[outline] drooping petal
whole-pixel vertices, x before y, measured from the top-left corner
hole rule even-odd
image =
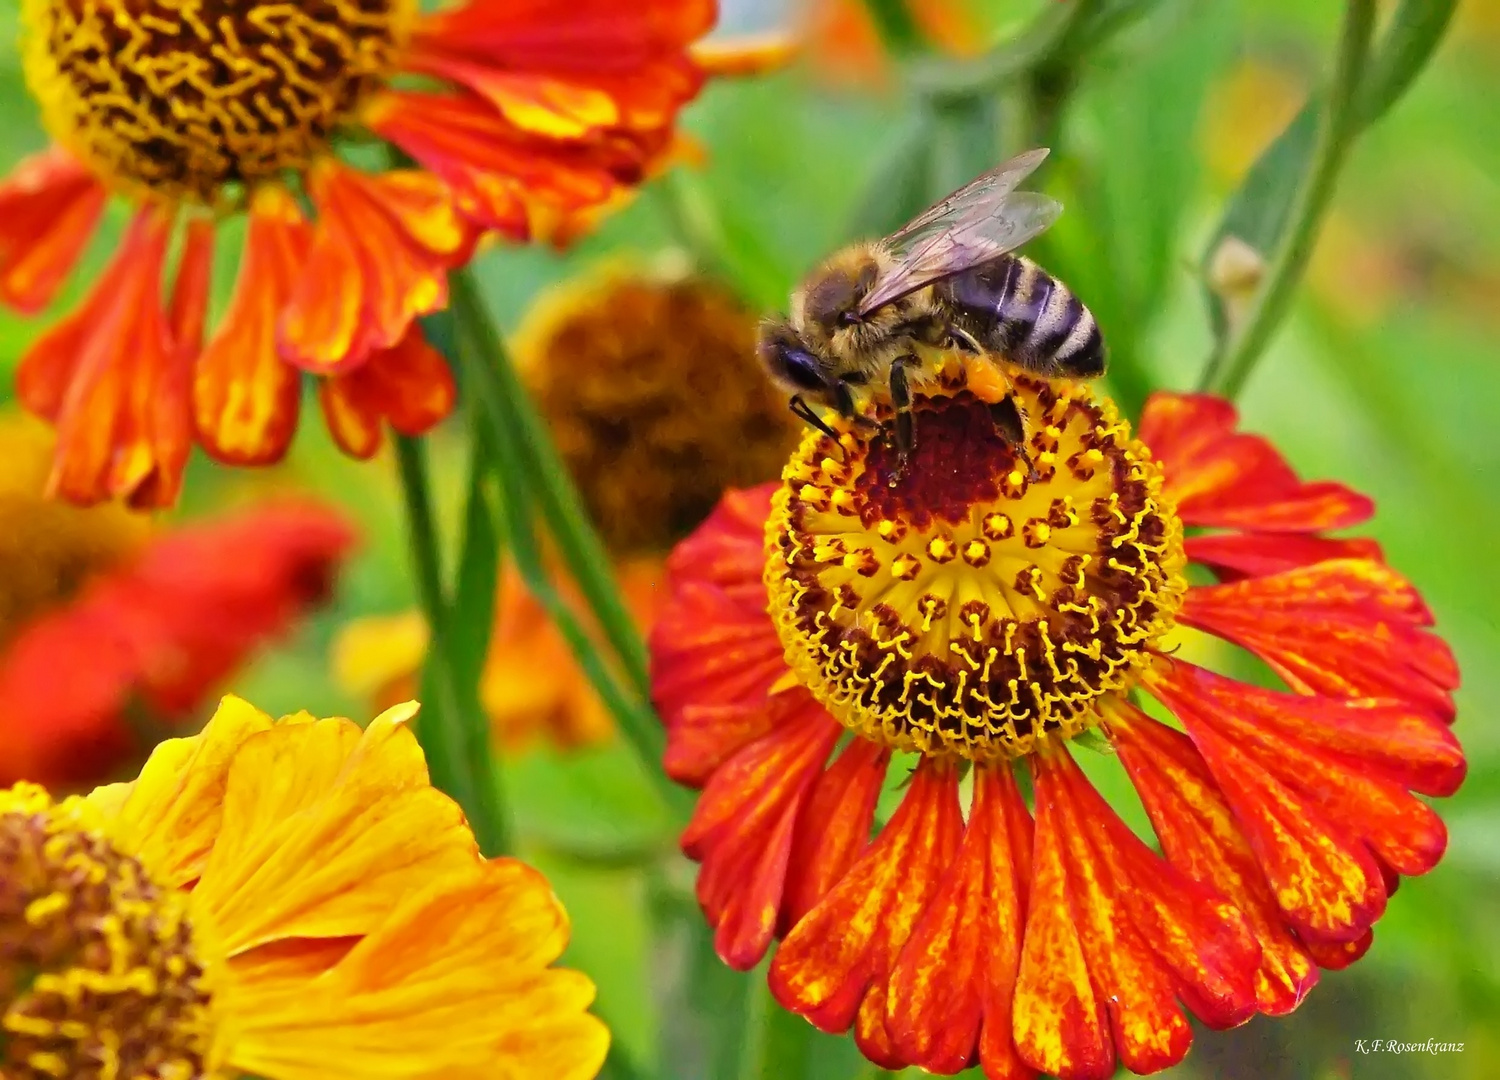
[[[1380,544],[1371,538],[1330,538],[1297,533],[1253,532],[1227,532],[1190,536],[1185,539],[1185,549],[1190,560],[1211,567],[1222,582],[1268,575],[1333,559],[1359,559],[1384,562]]]
[[[1433,808],[1408,793],[1407,787],[1450,795],[1462,782],[1466,763],[1449,727],[1409,705],[1368,699],[1335,699],[1281,693],[1248,686],[1183,663],[1172,674],[1153,678],[1152,685],[1168,685],[1174,710],[1182,702],[1201,728],[1206,722],[1280,781],[1368,846],[1384,865],[1404,876],[1423,873],[1435,866],[1446,846],[1446,830]],[[1194,722],[1178,713],[1195,738]]]
[[[367,175],[324,158],[309,173],[309,191],[320,213],[312,244],[278,326],[278,343],[287,360],[315,374],[347,373],[366,361],[372,352],[397,346],[415,319],[447,306],[447,271],[467,259],[476,236],[473,229],[460,217],[448,187],[437,177],[416,170]]]
[[[137,212],[113,264],[81,307],[31,346],[17,373],[17,392],[28,408],[58,425],[58,453],[49,487],[53,493],[83,505],[118,497],[142,506],[168,506],[175,500],[186,456],[191,356],[174,345],[162,307],[161,280],[172,222],[170,214],[150,207]]]
[[[186,351],[190,356],[197,357],[202,349],[211,290],[215,231],[213,220],[195,216],[187,224],[173,289],[167,312],[169,333],[175,346]]]
[[[300,372],[282,359],[276,345],[276,322],[306,259],[312,233],[290,192],[275,184],[259,188],[251,200],[244,250],[234,293],[222,321],[198,360],[194,380],[194,416],[198,438],[209,455],[227,464],[260,465],[278,462],[286,453],[296,428],[300,399]]]
[[[1189,877],[1213,887],[1242,911],[1261,950],[1261,962],[1256,977],[1256,1006],[1269,1016],[1292,1012],[1318,979],[1318,970],[1305,947],[1286,929],[1269,885],[1253,851],[1207,767],[1187,737],[1147,717],[1131,704],[1116,700],[1109,705],[1109,729],[1119,756],[1142,800],[1167,860]]]
[[[764,954],[778,925],[795,827],[804,802],[843,729],[802,689],[781,696],[776,709],[781,713],[772,732],[739,751],[714,772],[681,839],[684,852],[704,864],[697,881],[697,895],[709,922],[716,928],[715,947],[723,961],[740,971],[752,969]]]
[[[890,751],[871,741],[854,738],[817,779],[798,820],[788,871],[781,923],[777,931],[783,935],[812,909],[867,849],[877,802],[890,760]]]
[[[1458,686],[1459,674],[1452,652],[1442,639],[1422,628],[1431,617],[1412,585],[1382,563],[1355,559],[1336,559],[1269,575],[1189,591],[1180,615],[1181,621],[1237,643],[1264,659],[1291,687],[1304,693],[1344,697],[1385,697],[1409,701],[1446,721],[1452,721],[1455,711],[1450,692]]]
[[[459,805],[429,784],[422,752],[406,723],[417,709],[410,703],[383,713],[362,734],[351,721],[335,720],[280,725],[246,740],[231,766],[226,785],[220,837],[194,891],[194,906],[212,920],[221,947],[230,955],[279,939],[339,937],[373,932],[410,888],[410,881],[437,877],[475,865],[480,857]]]
[[[717,14],[712,0],[676,0],[626,10],[612,0],[576,0],[568,4],[546,2],[511,5],[471,2],[425,18],[416,29],[405,61],[410,70],[465,86],[486,99],[515,126],[534,136],[553,139],[582,139],[610,129],[644,130],[669,126],[678,108],[697,92],[702,76],[686,54],[687,45],[711,29]]]
[[[48,304],[92,237],[107,200],[106,188],[65,150],[54,147],[22,160],[0,184],[0,301],[25,313],[34,313]]]
[[[581,209],[607,202],[621,186],[638,184],[646,173],[646,156],[636,144],[616,140],[599,143],[550,143],[527,136],[484,101],[469,95],[435,94],[401,90],[383,93],[366,108],[366,124],[449,184],[460,212],[477,224],[518,240],[528,239],[533,229],[532,202],[548,205],[556,211]]]
[[[1184,525],[1232,527],[1269,531],[1308,532],[1348,527],[1370,518],[1374,510],[1372,501],[1335,482],[1301,482],[1273,446],[1262,437],[1235,432],[1238,417],[1232,404],[1212,395],[1156,393],[1147,401],[1138,436],[1164,465],[1166,493],[1174,499]]]
[[[1250,695],[1269,693],[1226,680],[1179,661],[1162,663],[1147,672],[1147,686],[1182,722],[1232,809],[1271,886],[1285,919],[1303,940],[1351,941],[1361,936],[1383,913],[1387,895],[1380,869],[1359,834],[1363,825],[1348,814],[1328,815],[1319,805],[1319,799],[1284,781],[1266,762],[1266,742],[1256,738],[1255,726],[1234,716]],[[1338,706],[1284,693],[1270,703],[1296,715],[1306,707],[1319,711]],[[1358,768],[1340,767],[1339,758],[1322,757],[1315,780],[1324,781],[1330,770],[1359,778]],[[1291,749],[1273,737],[1269,757],[1280,758]],[[1264,722],[1263,711],[1256,709],[1255,723]]]
[[[403,1080],[432,1076],[469,1080],[502,1076],[587,1080],[597,1073],[608,1048],[608,1030],[585,1010],[595,994],[591,982],[579,973],[548,968],[568,942],[567,918],[542,876],[512,859],[499,859],[434,876],[425,889],[411,890],[389,904],[379,927],[361,940],[324,975],[288,994],[284,985],[238,969],[228,985],[226,1008],[242,1019],[227,1062],[237,1070],[292,1080]]]
[[[888,985],[884,1023],[903,1059],[930,1072],[951,1075],[979,1059],[989,1080],[1020,1080],[1036,1074],[1020,1057],[1014,1047],[1012,1005],[1020,960],[1031,845],[1031,822],[1009,766],[976,768],[972,806],[960,849],[899,955]]]
[[[802,1015],[824,1031],[842,1032],[852,1024],[869,989],[883,986],[899,952],[957,850],[963,824],[957,796],[957,776],[950,764],[928,759],[919,765],[904,800],[876,841],[835,886],[788,934],[772,961],[769,978],[772,993],[783,1006]]]
[[[426,341],[419,325],[413,323],[397,346],[372,353],[364,364],[346,373],[332,375],[319,384],[319,398],[327,426],[342,449],[352,457],[366,460],[379,450],[384,422],[405,436],[423,435],[452,412],[458,389],[444,357]]]

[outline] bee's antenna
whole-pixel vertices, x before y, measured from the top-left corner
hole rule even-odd
[[[819,416],[812,409],[800,395],[794,395],[790,400],[789,405],[790,411],[805,422],[831,439],[839,450],[841,461],[843,458],[843,448],[838,434]]]

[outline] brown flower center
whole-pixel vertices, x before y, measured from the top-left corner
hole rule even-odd
[[[1150,647],[1171,624],[1184,588],[1181,526],[1161,495],[1160,470],[1108,404],[1095,403],[1083,388],[1016,378],[1016,398],[1027,417],[1027,446],[1035,476],[997,427],[990,403],[958,387],[915,403],[916,451],[902,473],[888,432],[842,424],[842,462],[827,438],[811,432],[787,468],[768,524],[766,577],[773,616],[792,667],[823,704],[850,729],[896,748],[984,761],[1027,754],[1043,736],[1070,737],[1099,723],[1097,698],[1130,686]]]
[[[365,94],[389,71],[416,0],[298,0],[294,3],[265,0],[23,0],[26,76],[52,135],[108,180],[133,193],[149,192],[174,200],[214,204],[235,198],[226,186],[251,185],[307,166]]]
[[[55,805],[41,788],[24,784],[0,794],[0,1042],[0,1074],[8,1080],[109,1080],[139,1076],[185,1080],[208,1075],[212,1030],[209,995],[181,894],[154,883],[137,860],[117,850],[90,824],[87,806],[75,798]]]

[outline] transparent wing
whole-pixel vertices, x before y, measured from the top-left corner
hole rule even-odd
[[[1061,212],[1061,204],[1047,196],[1030,192],[1014,192],[1015,185],[1033,170],[1047,151],[1032,151],[998,167],[941,202],[885,241],[896,258],[895,268],[879,281],[858,307],[861,317],[919,288],[994,259],[1017,248],[1049,227]]]

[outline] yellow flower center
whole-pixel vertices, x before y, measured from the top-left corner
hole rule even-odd
[[[771,612],[792,668],[818,699],[851,730],[898,749],[984,761],[1025,755],[1044,737],[1072,737],[1099,723],[1099,696],[1130,687],[1152,644],[1170,627],[1184,590],[1182,527],[1162,496],[1160,470],[1107,403],[1095,403],[1083,388],[1016,377],[1016,399],[1025,415],[1033,472],[997,428],[991,404],[957,385],[915,403],[916,450],[903,473],[887,427],[839,425],[843,460],[827,438],[810,432],[786,469],[767,528],[767,581]],[[874,418],[891,419],[882,405]]]
[[[152,193],[172,200],[217,204],[236,197],[225,187],[256,184],[288,170],[303,170],[374,85],[389,71],[417,4],[414,0],[23,0],[25,74],[51,134],[103,177],[132,194]]]
[[[91,821],[88,805],[76,798],[55,805],[41,788],[24,784],[0,793],[0,1007],[0,1074],[8,1080],[110,1080],[137,1077],[183,1080],[209,1075],[213,1029],[208,992],[182,894],[154,883],[137,860],[115,849]]]

